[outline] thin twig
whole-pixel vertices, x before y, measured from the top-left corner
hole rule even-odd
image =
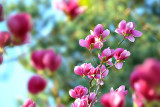
[[[92,55],[91,49],[90,51],[91,57],[95,64],[98,66],[98,65],[94,59]]]
[[[118,44],[117,48],[120,46],[125,39],[125,36],[122,41]]]

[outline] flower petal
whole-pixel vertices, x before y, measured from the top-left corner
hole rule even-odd
[[[124,30],[126,27],[126,22],[127,21],[123,20],[119,23],[118,27],[119,29]]]
[[[98,24],[94,29],[95,36],[100,37],[100,36],[103,32],[104,30],[102,25],[100,24]]]
[[[141,37],[142,34],[143,33],[137,30],[133,30],[132,33],[133,36],[136,37]]]
[[[102,39],[109,35],[110,33],[110,32],[107,28],[104,32],[103,30]]]
[[[80,46],[84,47],[88,47],[88,44],[85,40],[81,39],[79,41]]]
[[[130,36],[126,36],[126,37],[129,41],[134,42],[135,40],[135,39],[132,35]]]
[[[118,63],[114,66],[118,69],[121,69],[123,65],[123,62],[119,62],[121,63]]]

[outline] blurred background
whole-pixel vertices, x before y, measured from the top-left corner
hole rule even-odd
[[[70,106],[75,100],[69,96],[68,91],[78,85],[82,85],[88,87],[88,83],[81,76],[75,75],[74,70],[74,66],[79,65],[85,62],[87,63],[91,62],[95,66],[96,66],[93,62],[90,57],[89,51],[85,48],[79,46],[79,39],[83,39],[90,34],[89,30],[94,28],[97,24],[103,24],[104,29],[108,29],[111,31],[110,35],[106,38],[107,42],[104,43],[103,49],[108,47],[112,48],[116,48],[118,44],[123,38],[122,36],[117,34],[114,32],[118,25],[121,20],[132,21],[136,24],[136,29],[143,33],[142,37],[136,39],[134,44],[127,40],[124,41],[120,47],[124,48],[130,51],[131,55],[126,61],[122,69],[118,70],[114,67],[110,69],[109,75],[105,79],[105,84],[101,87],[100,92],[98,99],[103,94],[109,92],[111,87],[117,88],[121,85],[125,85],[129,93],[126,99],[126,107],[132,107],[132,99],[131,95],[132,91],[130,87],[129,80],[130,75],[135,65],[140,64],[148,57],[152,57],[160,59],[160,0],[80,0],[78,5],[87,7],[86,11],[72,19],[61,10],[60,10],[55,7],[55,2],[59,0],[0,0],[0,3],[4,6],[5,19],[12,14],[22,12],[26,12],[32,15],[32,20],[33,26],[31,34],[32,37],[30,43],[22,46],[16,46],[12,48],[6,48],[7,54],[4,55],[4,61],[2,65],[0,65],[0,98],[1,106],[6,107],[19,107],[23,102],[26,98],[30,97],[36,102],[38,107],[56,107],[58,102],[67,106],[66,107]],[[42,49],[47,49],[50,48],[54,49],[56,53],[62,54],[62,64],[60,68],[52,75],[45,75],[45,78],[47,78],[48,82],[47,88],[41,93],[35,96],[29,94],[27,88],[27,84],[29,79],[33,74],[37,73],[36,69],[31,65],[30,57],[31,53],[35,50]],[[0,23],[0,31],[4,31],[8,30],[6,25],[6,21]],[[99,61],[97,55],[98,51],[94,50],[94,58],[97,62]],[[99,100],[94,107],[101,107]]]

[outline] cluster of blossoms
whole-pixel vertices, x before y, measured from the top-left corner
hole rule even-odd
[[[127,22],[124,20],[120,22],[118,28],[114,31],[119,34],[125,36],[124,37],[123,41],[119,43],[117,48],[115,49],[110,49],[110,47],[104,49],[101,54],[101,52],[102,46],[103,48],[103,44],[106,40],[105,39],[110,33],[109,29],[104,30],[103,26],[99,23],[94,29],[94,31],[90,30],[91,35],[89,35],[84,39],[79,40],[79,42],[80,46],[85,47],[90,51],[91,57],[92,55],[92,50],[95,49],[100,49],[100,53],[98,55],[99,61],[100,59],[100,64],[98,65],[93,58],[92,56],[92,58],[97,67],[93,67],[91,63],[83,63],[83,64],[79,66],[75,66],[74,70],[75,74],[79,75],[86,79],[89,83],[89,91],[88,90],[87,88],[80,85],[69,91],[69,95],[77,100],[72,104],[72,107],[90,107],[94,106],[98,93],[100,86],[104,85],[103,79],[108,75],[109,69],[110,68],[114,66],[118,69],[121,69],[123,65],[124,60],[128,58],[130,56],[130,52],[122,48],[119,48],[120,44],[126,39],[128,39],[133,42],[133,38],[135,37],[139,37],[143,34],[139,31],[133,29],[135,29],[135,24],[132,22],[125,23]],[[124,107],[125,103],[125,96],[127,95],[127,91],[125,91],[125,86],[121,86],[116,90],[114,91],[112,87],[110,93],[108,93],[104,94],[101,98],[101,104],[105,107]],[[92,87],[92,81],[96,79],[96,84],[97,88],[95,92],[90,92]],[[116,61],[113,64],[112,59],[114,57]],[[107,67],[106,66],[102,64],[104,64],[104,63],[110,67],[105,68]],[[88,91],[89,93],[87,96]]]
[[[17,14],[9,16],[7,19],[7,25],[9,29],[9,31],[0,31],[0,65],[3,61],[3,57],[2,56],[5,51],[5,49],[3,49],[7,46],[22,45],[29,42],[29,37],[30,39],[29,32],[31,31],[32,27],[31,18],[30,14],[26,13],[17,13]],[[3,7],[0,3],[0,22],[4,21],[4,14]]]
[[[55,6],[59,9],[63,11],[71,20],[75,18],[79,15],[83,13],[84,13],[87,8],[86,6],[80,6],[79,4],[79,0],[63,0],[60,2],[55,2],[57,3],[53,2],[53,6]],[[54,5],[55,4],[57,5]]]
[[[159,92],[160,86],[160,61],[152,58],[148,58],[143,64],[136,66],[134,70],[131,75],[130,80],[131,87],[133,88],[134,92],[133,96],[133,100],[136,106],[141,107],[146,107],[147,104],[155,101],[159,102],[160,100],[160,90]]]

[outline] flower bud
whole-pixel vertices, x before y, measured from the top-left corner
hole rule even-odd
[[[31,77],[28,83],[28,88],[29,92],[33,94],[37,94],[44,90],[47,84],[46,80],[39,75],[35,75]]]
[[[0,22],[4,20],[4,13],[2,4],[0,4]]]
[[[0,47],[2,48],[8,45],[10,45],[11,41],[11,37],[9,32],[0,32]]]

